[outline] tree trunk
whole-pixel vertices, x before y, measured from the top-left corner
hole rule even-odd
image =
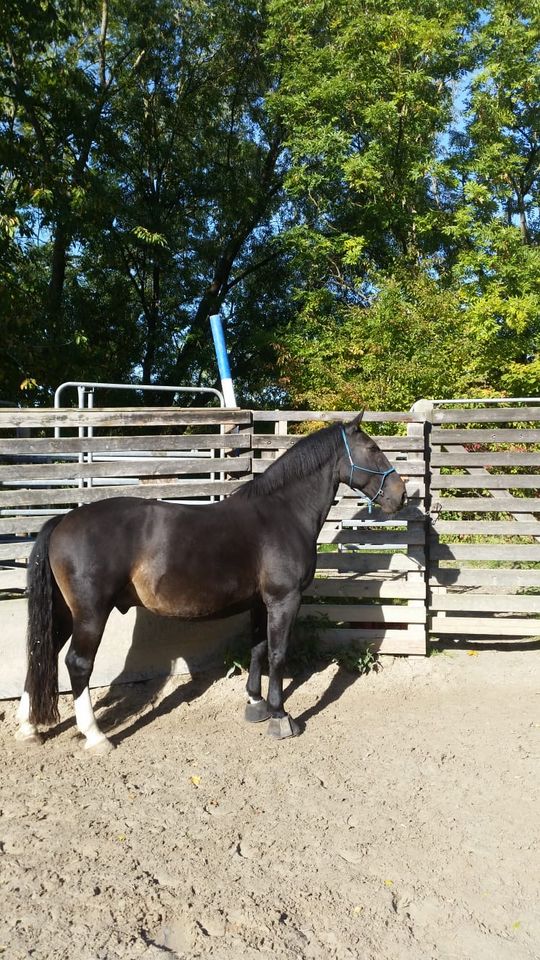
[[[530,240],[528,228],[526,210],[523,195],[520,191],[517,196],[517,207],[519,215],[521,236],[523,244],[528,245]]]
[[[161,266],[154,260],[152,268],[152,298],[150,308],[146,313],[147,329],[146,348],[142,366],[142,375],[143,383],[150,384],[155,373],[155,366],[158,336],[158,332],[160,309]]]
[[[197,357],[209,336],[208,325],[209,317],[218,313],[220,309],[227,292],[227,286],[235,259],[244,239],[237,236],[228,246],[219,260],[212,279],[201,298],[188,335],[182,349],[178,354],[172,374],[172,383],[180,384],[185,376],[190,365]]]
[[[67,252],[69,244],[66,227],[62,220],[57,221],[54,237],[50,278],[48,287],[47,310],[49,318],[54,326],[60,321],[62,310],[67,258]]]

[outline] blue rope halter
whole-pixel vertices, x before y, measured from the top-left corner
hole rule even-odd
[[[392,467],[385,471],[371,469],[364,466],[360,466],[354,463],[346,433],[342,426],[341,430],[345,446],[351,466],[349,481],[349,485],[352,489],[356,489],[367,502],[368,509],[368,513],[371,514],[374,503],[382,492],[386,478],[392,473],[397,471]],[[354,487],[353,482],[354,470],[356,469],[373,475],[377,475],[382,478],[376,494],[371,498],[361,490]]]

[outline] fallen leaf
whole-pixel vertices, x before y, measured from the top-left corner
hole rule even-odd
[[[201,777],[198,775],[191,775],[190,780],[194,786],[198,787],[201,781]]]
[[[479,656],[478,651],[474,650],[470,650],[466,652],[468,656]]]
[[[384,885],[388,887],[392,886],[394,882],[394,881],[390,879],[386,879],[385,881],[384,879]]]
[[[120,842],[124,842],[126,840],[126,836],[122,834],[117,836],[117,840]]]

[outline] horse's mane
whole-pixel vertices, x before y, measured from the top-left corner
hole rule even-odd
[[[325,465],[336,452],[341,438],[341,424],[333,424],[308,436],[302,438],[277,459],[270,464],[264,472],[242,486],[236,491],[235,496],[253,497],[270,494],[290,483],[310,475]]]

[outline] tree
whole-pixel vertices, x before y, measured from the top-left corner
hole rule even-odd
[[[254,4],[194,1],[182,7],[170,0],[147,3],[108,0],[78,6],[62,0],[35,11],[32,4],[23,7],[5,27],[3,72],[9,92],[4,111],[4,129],[7,134],[6,185],[19,184],[17,196],[5,203],[15,273],[27,268],[39,247],[39,284],[32,312],[29,281],[18,299],[28,318],[29,338],[22,348],[25,369],[18,363],[18,378],[32,376],[48,387],[84,368],[87,377],[112,379],[138,377],[147,382],[215,382],[208,317],[229,301],[247,281],[253,294],[253,277],[275,257],[273,217],[280,204],[281,179],[281,126],[267,116],[263,102],[269,86],[277,84],[276,63],[261,49],[266,15]],[[123,347],[109,352],[103,346],[111,343],[100,319],[109,316]],[[29,349],[37,327],[40,350]],[[45,9],[46,30],[37,27]],[[13,370],[6,379],[14,388]]]
[[[287,238],[302,279],[297,293],[298,313],[292,325],[281,337],[281,369],[292,401],[305,403],[323,390],[320,375],[327,369],[327,403],[360,402],[410,404],[418,397],[418,390],[447,394],[457,379],[434,358],[426,367],[427,355],[436,342],[445,350],[447,365],[450,336],[462,331],[454,293],[445,301],[445,250],[450,244],[445,228],[451,213],[443,202],[444,181],[450,178],[437,156],[438,143],[452,116],[452,85],[468,65],[464,39],[471,15],[467,5],[443,2],[354,4],[346,0],[306,5],[275,0],[273,11],[280,21],[273,38],[286,63],[282,83],[271,99],[271,110],[288,120],[287,146],[292,160],[285,183],[297,206],[297,219]],[[426,293],[430,290],[448,323],[447,337],[431,307]],[[415,344],[420,351],[417,365],[409,354]],[[395,328],[389,325],[391,309],[397,309]],[[409,315],[410,329],[400,321]],[[460,351],[450,351],[458,363]],[[290,376],[297,369],[300,381]],[[312,390],[305,379],[313,378]]]
[[[539,95],[538,45],[533,1],[493,0],[481,7],[469,0],[362,0],[266,0],[188,0],[44,0],[39,5],[3,0],[6,16],[0,19],[1,132],[0,221],[1,337],[0,386],[6,398],[16,398],[21,383],[43,385],[42,402],[65,376],[95,379],[215,385],[217,374],[208,320],[218,310],[226,322],[239,400],[246,403],[407,406],[421,394],[446,397],[457,392],[533,392],[540,386],[538,261]]]
[[[511,0],[493,0],[472,39],[478,69],[471,78],[465,129],[456,139],[456,147],[450,159],[460,184],[454,217],[448,231],[457,241],[459,250],[452,271],[468,326],[471,377],[474,383],[509,395],[536,394],[540,388],[540,262],[538,204],[540,172],[540,48],[534,3],[516,4]]]

